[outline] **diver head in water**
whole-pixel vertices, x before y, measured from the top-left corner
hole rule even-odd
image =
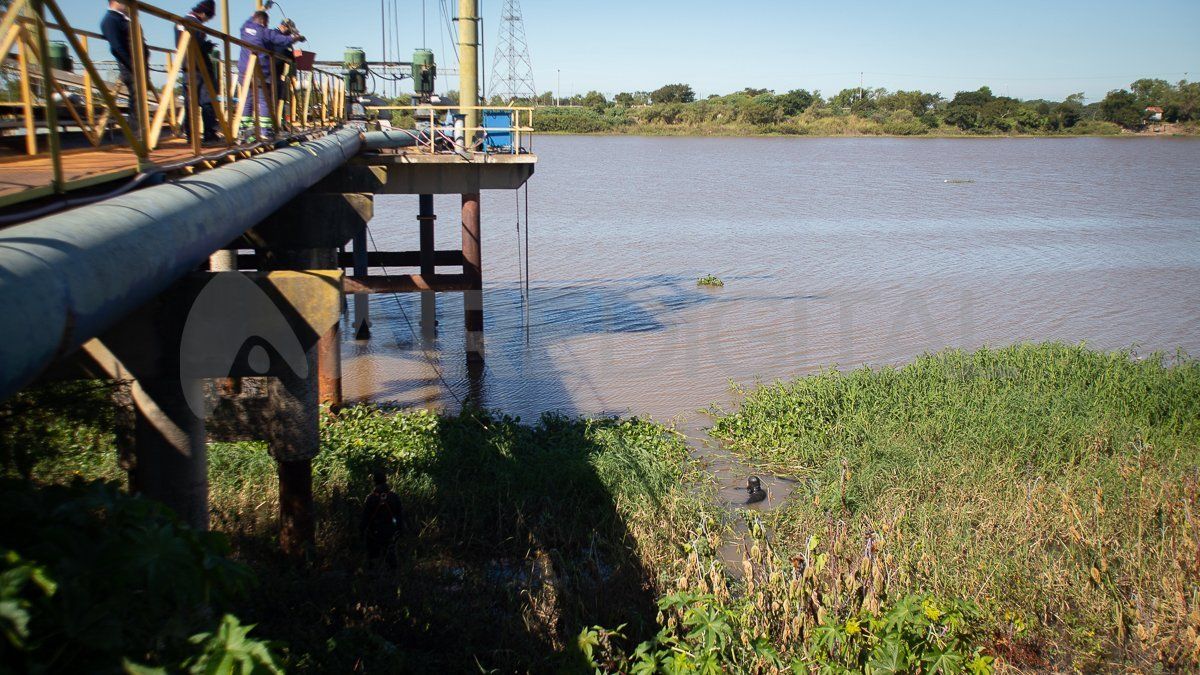
[[[763,501],[767,498],[767,494],[762,487],[760,479],[756,476],[750,476],[747,483],[748,498],[746,503],[751,504]]]

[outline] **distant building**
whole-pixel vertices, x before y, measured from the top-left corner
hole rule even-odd
[[[1163,121],[1163,108],[1155,106],[1146,107],[1144,112],[1147,119],[1151,121]]]

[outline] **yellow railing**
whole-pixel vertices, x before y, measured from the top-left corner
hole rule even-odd
[[[479,133],[511,133],[512,141],[506,154],[515,154],[532,151],[533,125],[534,107],[503,105],[484,106],[424,105],[422,106],[370,106],[366,110],[379,112],[390,111],[409,111],[416,122],[428,122],[430,131],[427,139],[420,139],[417,146],[421,151],[433,154],[443,153],[447,154],[470,149],[456,146],[452,131],[474,132],[483,143],[481,152],[488,154],[488,144]],[[505,127],[461,127],[453,130],[445,126],[438,128],[438,115],[448,112],[463,112],[465,111],[479,111],[481,115],[485,111],[504,111],[512,113],[512,125]],[[407,130],[396,130],[402,133],[410,132]]]
[[[26,156],[45,154],[53,169],[55,193],[72,188],[64,173],[61,134],[65,127],[76,126],[95,149],[107,145],[108,132],[114,128],[136,156],[139,170],[158,165],[151,153],[161,148],[165,129],[177,133],[188,124],[191,157],[201,159],[214,151],[202,145],[200,102],[202,90],[213,104],[219,130],[224,136],[224,151],[252,145],[238,141],[241,117],[254,112],[254,138],[262,138],[260,118],[269,119],[277,133],[288,136],[329,128],[345,120],[345,91],[342,75],[317,69],[300,72],[291,58],[273,53],[196,22],[137,0],[128,1],[133,62],[133,91],[122,91],[122,83],[104,80],[89,50],[99,42],[107,56],[108,46],[101,35],[74,27],[55,0],[14,0],[0,22],[0,52],[5,70],[19,82],[19,101],[0,103],[0,114],[13,118],[12,108],[23,122]],[[148,21],[153,21],[174,39],[178,23],[187,26],[171,48],[147,44],[151,63],[140,49]],[[53,68],[49,46],[51,33],[67,43],[69,56],[84,69],[80,76]],[[212,73],[192,31],[211,37],[225,57]],[[233,47],[250,50],[248,67],[239,74],[230,62]],[[148,72],[161,57],[162,84],[155,85]],[[143,133],[136,133],[120,106],[121,97]],[[269,111],[256,111],[259,91],[269,103]],[[182,97],[175,92],[182,77],[188,92]],[[45,141],[40,140],[39,130],[45,130]],[[178,152],[171,157],[171,163],[178,162]],[[64,110],[70,119],[58,119]]]

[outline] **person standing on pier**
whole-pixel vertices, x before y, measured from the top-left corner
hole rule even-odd
[[[217,133],[218,125],[211,94],[199,69],[204,68],[209,75],[209,79],[215,86],[217,77],[211,57],[217,45],[201,30],[179,22],[176,26],[176,43],[177,47],[185,32],[190,33],[191,39],[196,45],[201,59],[194,66],[197,80],[198,104],[203,132],[203,142],[210,143],[219,140]],[[187,19],[198,24],[205,24],[215,16],[215,0],[200,0],[187,15]],[[181,75],[186,110],[191,111],[188,71],[185,67]],[[184,135],[190,139],[192,126],[190,119],[184,126]]]
[[[101,33],[109,45],[110,51],[118,66],[120,81],[128,93],[127,97],[129,110],[127,117],[129,124],[135,135],[141,137],[138,109],[143,92],[138,90],[133,63],[132,32],[131,22],[125,2],[118,0],[109,0],[108,9],[101,21]],[[145,64],[149,65],[149,50],[143,38],[142,43]],[[150,81],[149,72],[146,72],[146,83]]]
[[[252,99],[244,104],[242,121],[242,135],[251,134],[257,125],[265,138],[272,138],[275,132],[272,111],[275,101],[275,87],[272,81],[272,57],[279,50],[306,39],[301,35],[286,35],[269,27],[269,16],[266,11],[258,10],[241,26],[240,39],[257,49],[242,48],[239,60],[239,82],[248,75],[251,53],[255,54],[261,76],[260,81],[252,84]]]

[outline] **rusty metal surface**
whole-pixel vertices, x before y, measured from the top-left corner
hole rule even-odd
[[[399,275],[394,274],[386,276],[344,277],[344,292],[348,294],[359,293],[377,293],[435,291],[439,292],[466,291],[475,288],[475,283],[461,274],[440,274],[428,277],[419,274],[409,275],[403,274]]]

